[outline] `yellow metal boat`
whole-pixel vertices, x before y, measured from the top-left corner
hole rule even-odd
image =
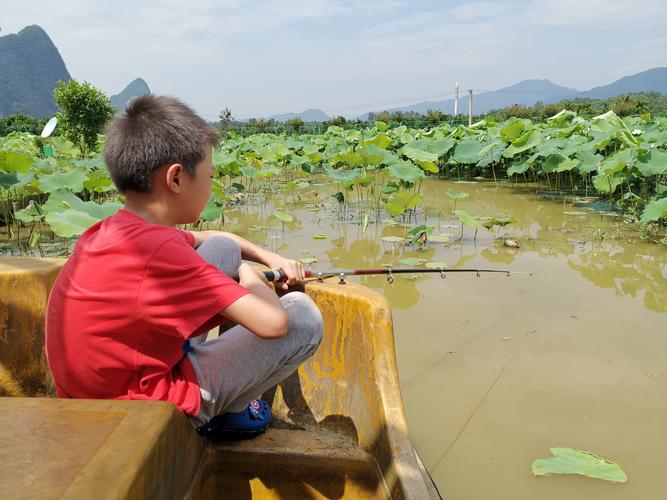
[[[43,318],[48,293],[63,262],[59,259],[0,259],[0,397],[0,432],[0,481],[3,498],[179,498],[196,499],[219,498],[394,498],[417,499],[440,498],[411,444],[399,392],[390,307],[382,296],[357,284],[309,283],[306,290],[323,312],[325,327],[324,339],[315,357],[263,398],[271,403],[275,421],[266,433],[252,440],[213,443],[200,438],[179,410],[167,403],[135,401],[61,400],[46,396],[50,393],[43,349]]]

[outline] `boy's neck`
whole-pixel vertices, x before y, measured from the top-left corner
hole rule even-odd
[[[175,226],[174,217],[167,203],[149,193],[127,192],[124,209],[129,211],[141,217],[151,224],[158,224],[168,226]]]

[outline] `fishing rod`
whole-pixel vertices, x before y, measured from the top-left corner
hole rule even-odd
[[[387,280],[390,284],[394,282],[394,274],[423,273],[438,273],[443,280],[448,273],[475,273],[476,277],[480,277],[481,273],[499,273],[504,274],[509,277],[513,274],[524,274],[517,271],[490,269],[477,269],[469,268],[449,269],[435,268],[431,269],[387,268],[375,268],[373,269],[339,270],[319,271],[305,271],[305,277],[315,279],[320,282],[327,278],[338,277],[340,284],[345,284],[345,277],[350,276],[375,275],[387,275]],[[285,279],[286,275],[282,269],[276,270],[262,271],[269,282],[279,282]]]

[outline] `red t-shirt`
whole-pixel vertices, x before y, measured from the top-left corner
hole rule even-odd
[[[143,399],[171,401],[188,414],[197,415],[201,400],[195,372],[184,351],[185,340],[208,331],[225,321],[219,313],[248,291],[195,253],[193,234],[172,227],[150,224],[132,212],[121,210],[117,214],[94,225],[81,236],[72,255],[61,271],[49,297],[46,319],[46,346],[48,362],[60,397],[106,399]]]

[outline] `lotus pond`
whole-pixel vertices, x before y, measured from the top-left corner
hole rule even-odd
[[[227,140],[213,156],[218,176],[200,225],[232,231],[284,255],[302,259],[311,270],[375,267],[496,268],[524,272],[508,278],[503,275],[396,275],[393,284],[380,275],[357,280],[387,296],[393,308],[401,387],[413,442],[445,498],[523,499],[660,498],[667,489],[659,454],[667,445],[666,357],[667,353],[667,245],[647,242],[647,228],[663,228],[667,210],[667,119],[638,117],[623,120],[609,113],[588,121],[565,111],[541,125],[518,119],[499,124],[486,120],[470,127],[442,125],[429,130],[388,129],[381,122],[367,129],[346,131],[332,127],[322,135],[293,137],[263,135]],[[66,255],[78,234],[122,205],[98,157],[80,158],[73,146],[59,138],[48,139],[54,156],[43,157],[39,142],[27,135],[0,139],[0,206],[2,254]],[[620,463],[629,479],[622,485],[578,476],[533,477],[530,464],[556,447],[580,448]],[[443,180],[440,175],[468,180]]]

